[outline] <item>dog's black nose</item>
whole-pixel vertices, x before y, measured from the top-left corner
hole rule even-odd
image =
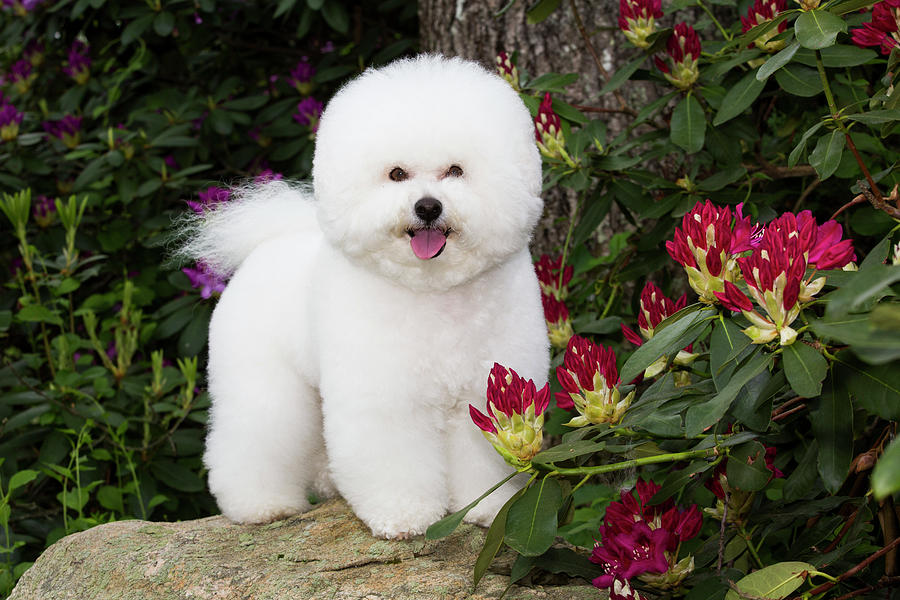
[[[442,205],[440,201],[434,198],[428,197],[423,197],[416,202],[414,206],[415,212],[417,216],[427,223],[433,222],[435,220],[442,214]]]

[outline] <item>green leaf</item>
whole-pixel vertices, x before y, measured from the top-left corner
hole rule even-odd
[[[815,169],[820,180],[826,180],[836,171],[840,163],[846,139],[845,135],[836,129],[827,134],[821,136],[818,141],[815,149],[809,154],[809,162]]]
[[[810,137],[817,132],[820,128],[824,126],[824,122],[819,122],[806,130],[798,143],[791,152],[788,159],[788,166],[792,167],[797,164],[801,156],[806,150],[807,143]]]
[[[765,81],[771,75],[791,61],[791,60],[800,48],[800,43],[796,40],[789,45],[767,60],[756,72],[756,78],[760,81]]]
[[[694,341],[706,325],[706,320],[717,312],[713,309],[704,307],[700,304],[694,304],[665,319],[654,331],[654,336],[635,351],[629,358],[623,366],[620,373],[622,381],[630,382],[660,357],[676,352]]]
[[[801,397],[812,398],[819,396],[821,392],[822,382],[827,373],[828,363],[821,353],[808,345],[798,340],[793,344],[785,347],[783,353],[785,374],[793,390]]]
[[[818,445],[817,440],[813,439],[804,453],[802,458],[798,460],[798,464],[788,476],[783,489],[784,496],[787,501],[793,501],[802,499],[811,493],[817,491],[816,482],[818,475],[817,461],[818,457]]]
[[[257,109],[265,105],[270,100],[269,96],[261,95],[256,95],[254,96],[248,96],[227,101],[223,103],[224,107],[230,110],[242,111],[253,110]]]
[[[864,113],[850,114],[844,117],[848,119],[871,125],[888,123],[900,120],[900,109],[883,109],[870,111]]]
[[[760,80],[757,75],[758,70],[746,73],[743,78],[730,88],[722,102],[722,106],[713,121],[713,126],[718,126],[739,115],[753,103],[760,94],[765,86],[765,80]]]
[[[140,37],[153,22],[155,18],[155,14],[150,13],[142,16],[129,23],[124,29],[120,38],[122,45],[126,46],[136,39]]]
[[[866,302],[871,300],[889,286],[900,280],[900,265],[894,266],[876,264],[863,270],[858,271],[851,284],[844,287],[828,296],[828,303],[825,316],[830,320],[842,317],[858,308]]]
[[[697,185],[698,189],[709,192],[712,191],[718,191],[730,184],[742,178],[746,175],[747,171],[745,167],[737,164],[736,166],[724,169],[698,182]]]
[[[61,318],[57,313],[42,305],[32,304],[23,307],[17,312],[16,316],[17,320],[27,322],[44,322],[53,324],[61,327],[63,323]]]
[[[159,36],[164,37],[169,36],[173,31],[175,23],[175,16],[171,13],[167,11],[163,11],[158,13],[153,22],[153,26],[155,31]]]
[[[204,490],[206,486],[203,480],[192,470],[178,462],[161,459],[157,459],[151,465],[151,471],[158,480],[175,489],[184,492],[199,492]]]
[[[842,18],[823,9],[816,9],[802,12],[795,22],[794,29],[797,39],[803,47],[811,49],[822,49],[833,45],[838,34],[847,31],[847,24]]]
[[[526,19],[529,24],[536,24],[543,21],[559,7],[561,0],[540,0],[530,8],[529,8],[526,14]]]
[[[878,57],[877,52],[871,49],[858,47],[851,45],[837,44],[819,51],[825,68],[840,68],[857,66],[866,63]],[[816,67],[815,51],[807,49],[800,49],[793,60],[812,67]]]
[[[715,325],[710,340],[710,367],[712,376],[717,389],[721,389],[727,382],[733,369],[736,365],[734,362],[746,348],[750,345],[751,341],[731,319],[722,318],[721,314]],[[732,368],[726,371],[727,366]]]
[[[18,488],[22,487],[35,479],[39,474],[39,472],[34,470],[25,469],[17,472],[11,476],[8,485],[7,494]]]
[[[198,306],[194,317],[181,332],[178,342],[178,349],[182,357],[190,357],[195,356],[205,347],[208,336],[208,329],[211,313],[210,305],[204,304]]]
[[[532,463],[543,465],[551,465],[558,462],[601,451],[605,448],[606,442],[596,442],[585,440],[579,440],[573,442],[565,443],[552,447],[539,453],[532,458]]]
[[[466,514],[473,508],[483,499],[495,491],[505,483],[514,477],[517,473],[512,473],[492,487],[482,495],[466,506],[452,514],[448,515],[432,524],[428,527],[425,534],[425,538],[429,540],[439,539],[450,535],[458,526],[462,521]]]
[[[833,370],[827,380],[827,384],[821,396],[818,409],[811,413],[812,429],[819,446],[818,465],[819,474],[827,490],[833,494],[839,490],[847,476],[853,454],[853,406],[846,389],[842,384],[835,381]]]
[[[841,379],[845,382],[856,406],[860,406],[869,412],[889,421],[900,421],[900,371],[895,364],[873,365],[862,365],[851,360],[843,358],[838,358],[839,371]]]
[[[345,34],[349,31],[349,25],[350,23],[348,14],[342,2],[334,0],[330,0],[322,6],[321,13],[325,21],[331,28],[340,33]]]
[[[813,565],[801,562],[781,562],[756,571],[736,582],[737,591],[733,589],[727,592],[724,600],[740,600],[744,598],[757,598],[769,600],[780,600],[786,597],[800,587],[805,581],[807,572],[817,570]]]
[[[290,11],[293,7],[296,4],[297,0],[279,0],[276,10],[273,16],[276,19],[282,15]]]
[[[764,35],[770,31],[777,28],[782,22],[798,11],[795,9],[789,9],[779,13],[775,18],[754,26],[740,37],[732,40],[727,46],[737,46],[740,48],[745,48],[753,42],[757,38]]]
[[[689,407],[685,415],[685,433],[687,437],[694,437],[718,422],[727,411],[741,389],[754,377],[772,364],[772,356],[761,351],[757,348],[748,360],[739,368],[720,392],[710,400],[700,404]]]
[[[773,474],[766,468],[765,457],[765,447],[759,441],[750,441],[735,448],[730,452],[726,467],[727,478],[730,485],[745,491],[757,491],[762,490],[771,478]]]
[[[805,97],[813,97],[823,92],[823,84],[818,72],[814,69],[800,65],[794,64],[790,64],[778,70],[775,74],[776,81],[784,91],[796,96]]]
[[[690,154],[698,152],[703,148],[705,138],[706,124],[705,114],[699,102],[692,95],[688,95],[673,110],[670,126],[670,141]]]
[[[887,363],[900,357],[900,337],[896,332],[883,330],[875,326],[868,315],[851,315],[845,318],[824,320],[812,320],[810,324],[811,328],[819,337],[837,341],[850,345],[852,351],[866,363],[878,365]]]
[[[516,492],[502,507],[492,522],[486,534],[483,546],[476,560],[473,576],[474,581],[473,584],[476,587],[493,561],[503,542],[508,512],[513,503],[525,493],[524,488]]]
[[[872,490],[876,500],[881,500],[900,491],[900,438],[897,438],[889,445],[876,464],[871,477],[871,482]]]
[[[563,501],[561,487],[554,477],[545,477],[539,482],[534,482],[521,497],[511,505],[507,519],[505,541],[512,549],[525,556],[538,556],[547,550],[553,543],[557,532],[557,512]]]
[[[563,74],[557,73],[545,73],[528,82],[524,87],[526,89],[533,89],[546,92],[550,92],[565,93],[567,87],[577,81],[580,76],[576,73],[567,73]]]
[[[617,69],[606,83],[597,94],[602,95],[613,92],[626,82],[646,60],[646,56],[642,56]]]

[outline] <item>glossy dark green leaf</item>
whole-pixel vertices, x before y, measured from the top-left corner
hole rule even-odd
[[[682,491],[690,482],[698,479],[697,474],[704,472],[713,467],[712,463],[705,460],[699,460],[691,463],[686,468],[671,470],[665,479],[660,488],[653,497],[651,503],[655,505],[661,503]]]
[[[646,60],[646,56],[642,56],[633,60],[616,70],[604,86],[600,90],[597,94],[603,95],[614,91],[623,85]]]
[[[815,169],[820,180],[826,180],[835,172],[840,164],[843,151],[846,141],[845,134],[837,130],[834,130],[820,137],[815,148],[809,155],[809,162]]]
[[[425,534],[425,538],[429,540],[439,539],[450,535],[458,526],[462,521],[466,514],[473,508],[483,499],[495,491],[505,483],[511,479],[515,474],[514,472],[493,486],[482,495],[466,506],[452,514],[448,515],[432,524],[428,527]]]
[[[346,9],[343,3],[333,0],[329,0],[322,5],[321,14],[328,25],[334,30],[340,33],[346,34],[349,30],[350,19]]]
[[[635,351],[623,366],[620,375],[623,382],[630,382],[661,356],[676,352],[694,341],[704,328],[706,319],[715,314],[715,310],[696,304],[685,308],[665,320],[655,329],[654,336]]]
[[[802,457],[798,457],[798,463],[787,476],[783,490],[784,496],[787,501],[801,500],[817,490],[816,483],[818,476],[818,442],[813,438],[803,453]]]
[[[900,266],[878,265],[876,264],[858,272],[852,281],[852,285],[848,285],[828,296],[828,305],[826,311],[826,317],[830,320],[842,317],[853,311],[882,292],[887,287],[900,280]]]
[[[735,361],[743,351],[750,345],[751,341],[732,320],[721,317],[714,322],[714,328],[710,340],[710,368],[713,379],[718,389],[722,388],[727,382],[736,365]]]
[[[791,152],[788,158],[788,166],[791,167],[795,166],[805,151],[809,140],[820,128],[824,126],[824,122],[819,122],[806,130],[798,143]]]
[[[154,20],[155,14],[151,13],[142,16],[130,22],[124,29],[120,38],[122,45],[126,46],[139,37],[150,27]]]
[[[780,600],[787,597],[805,582],[807,572],[816,570],[814,566],[804,562],[781,562],[762,568],[746,576],[735,583],[737,590],[733,589],[729,590],[724,600],[741,600],[741,598],[764,598],[768,600]]]
[[[852,351],[866,363],[878,365],[887,363],[900,357],[900,338],[895,331],[885,331],[875,327],[868,315],[849,315],[845,317],[825,320],[811,320],[810,325],[812,330],[822,339],[838,341],[849,345]]]
[[[822,9],[815,9],[802,12],[795,22],[794,29],[797,39],[803,47],[811,49],[820,49],[828,47],[834,44],[838,34],[847,31],[847,23],[838,16]]]
[[[881,500],[900,491],[900,438],[896,438],[888,447],[878,460],[873,471],[871,481],[872,490],[875,496],[876,500]]]
[[[819,74],[816,70],[808,67],[792,63],[778,70],[775,74],[776,81],[782,89],[790,94],[802,97],[810,97],[815,96],[823,92],[823,84]]]
[[[747,384],[739,393],[731,408],[732,413],[736,419],[754,431],[763,432],[767,430],[770,422],[773,400],[776,395],[782,393],[787,383],[783,371],[779,371],[774,375],[767,371],[763,371],[753,378]]]
[[[812,429],[819,446],[818,471],[826,489],[833,494],[839,490],[847,476],[853,454],[853,408],[849,394],[842,382],[836,381],[833,373],[826,380],[826,385],[820,398],[818,409],[811,412]]]
[[[580,440],[571,442],[559,444],[541,452],[532,458],[532,463],[542,465],[549,465],[581,456],[598,452],[604,449],[606,444],[602,441],[596,442],[585,440]]]
[[[685,435],[690,438],[698,435],[719,421],[727,411],[741,389],[753,378],[769,366],[772,362],[771,356],[757,349],[750,357],[734,374],[723,389],[710,400],[701,404],[691,406],[687,411],[685,417]]]
[[[846,384],[856,406],[862,407],[870,413],[889,421],[900,421],[900,368],[895,364],[871,365],[864,365],[841,355],[838,360],[838,375]]]
[[[789,45],[770,58],[757,70],[756,74],[757,80],[764,81],[771,75],[791,61],[791,60],[800,48],[800,42],[795,40]]]
[[[801,397],[810,398],[816,397],[821,393],[822,383],[827,373],[828,363],[819,351],[798,340],[794,344],[784,347],[783,355],[785,374],[793,390]]]
[[[182,330],[178,342],[178,349],[182,356],[189,357],[196,356],[205,346],[207,341],[209,322],[211,315],[211,307],[207,304],[201,304],[197,309],[192,320]]]
[[[738,165],[733,167],[719,171],[697,183],[698,189],[705,191],[717,191],[734,182],[742,178],[746,175],[747,171],[744,166]]]
[[[759,441],[750,441],[731,450],[726,467],[726,471],[729,484],[744,491],[758,491],[764,488],[773,474],[766,468],[765,457],[765,447]]]
[[[730,88],[722,102],[722,106],[713,121],[713,126],[718,126],[739,115],[753,103],[760,94],[765,86],[765,81],[757,79],[757,69],[745,74],[739,81]]]
[[[478,584],[490,565],[493,561],[497,553],[502,545],[505,534],[506,522],[509,509],[512,504],[526,492],[524,488],[515,493],[502,507],[492,522],[486,534],[483,546],[476,560],[473,576],[473,585],[477,587]]]
[[[547,550],[553,543],[557,532],[557,512],[563,501],[560,484],[553,477],[546,477],[533,483],[520,498],[510,506],[507,518],[505,542],[520,554],[527,556],[538,556]]]
[[[171,12],[163,11],[158,13],[153,22],[153,26],[156,33],[160,36],[165,37],[171,34],[174,28],[175,22],[175,17]]]
[[[698,152],[703,148],[705,138],[706,126],[705,112],[698,101],[691,95],[687,95],[673,110],[670,126],[670,141],[691,155]]]
[[[151,465],[151,471],[158,480],[175,489],[184,492],[199,492],[205,489],[206,485],[204,481],[198,476],[196,470],[191,469],[179,462],[161,459],[157,459]]]

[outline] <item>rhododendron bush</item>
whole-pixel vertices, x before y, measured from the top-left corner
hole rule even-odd
[[[545,186],[567,188],[578,203],[559,253],[535,260],[554,359],[549,385],[554,399],[538,421],[533,382],[523,383],[521,401],[505,400],[503,421],[529,423],[527,440],[548,439],[541,448],[491,432],[493,445],[523,474],[525,487],[507,503],[491,527],[474,572],[476,585],[502,545],[518,552],[511,579],[540,581],[546,572],[587,579],[615,600],[683,596],[689,599],[892,598],[900,587],[898,496],[900,489],[900,302],[900,172],[900,91],[900,5],[894,0],[708,2],[621,0],[618,43],[632,46],[633,58],[612,74],[602,67],[578,77],[597,77],[613,108],[563,103],[572,74],[527,74],[517,63],[517,52],[509,48],[497,58],[498,71],[522,96],[534,114],[536,143],[545,158]],[[456,514],[431,526],[429,537],[445,536],[461,518]],[[609,135],[606,120],[611,112],[626,120],[624,131]],[[604,235],[604,221],[612,215],[627,229]],[[583,37],[584,50],[601,60],[601,53]],[[628,99],[649,89],[650,98],[633,105]],[[540,2],[531,14],[546,14],[553,3]],[[478,428],[490,425],[473,411]]]

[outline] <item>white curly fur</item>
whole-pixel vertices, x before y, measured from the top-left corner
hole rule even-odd
[[[431,522],[467,504],[511,471],[468,418],[468,403],[484,409],[487,375],[495,360],[544,385],[548,368],[548,346],[538,287],[527,246],[541,210],[541,167],[528,111],[507,83],[471,62],[423,55],[369,71],[341,89],[321,116],[314,159],[314,200],[308,188],[279,182],[239,189],[233,201],[183,225],[190,240],[179,254],[204,260],[221,273],[234,273],[214,312],[210,326],[209,386],[213,401],[205,458],[211,489],[225,515],[239,522],[264,522],[308,509],[307,492],[341,493],[377,536],[402,537],[422,533]],[[414,205],[425,196],[439,200],[443,211],[433,226],[449,231],[444,251],[426,261],[413,254],[408,230],[424,227]],[[486,525],[516,488],[511,482],[470,512],[468,520]],[[389,174],[399,165],[410,177],[394,182]],[[461,166],[463,176],[446,176],[451,165]]]

